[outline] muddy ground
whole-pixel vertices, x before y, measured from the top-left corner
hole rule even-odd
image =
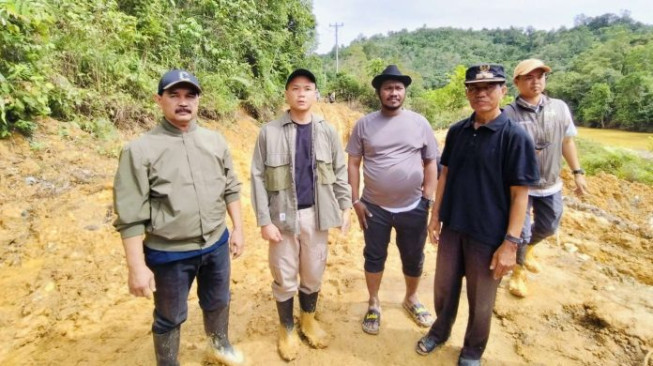
[[[96,139],[72,124],[45,120],[31,140],[18,136],[0,141],[0,356],[1,365],[150,365],[155,363],[150,331],[152,301],[130,296],[126,284],[127,271],[119,236],[112,228],[112,182],[120,146],[141,132],[137,129],[119,132],[114,138]],[[522,300],[510,296],[505,279],[499,291],[491,337],[484,359],[486,365],[643,365],[646,356],[653,348],[653,187],[622,181],[610,175],[587,177],[593,196],[579,200],[565,188],[566,210],[558,237],[539,245],[537,253],[546,271],[528,277],[532,295]],[[383,314],[381,333],[377,336],[365,335],[360,328],[360,320],[365,311],[367,298],[362,266],[362,234],[354,220],[349,236],[331,235],[328,265],[317,315],[331,335],[331,344],[326,350],[314,350],[304,344],[294,365],[454,365],[461,346],[467,314],[464,300],[449,343],[426,358],[414,352],[415,343],[424,332],[407,317],[401,307],[404,287],[397,250],[392,248],[381,291]],[[242,114],[232,122],[206,124],[227,136],[242,182],[247,246],[244,256],[233,262],[231,339],[243,350],[250,365],[283,364],[275,350],[277,323],[266,258],[268,244],[260,239],[249,200],[249,163],[258,125]],[[183,327],[180,357],[183,365],[201,365],[204,341],[196,295],[191,295],[189,317]],[[339,105],[318,104],[317,110],[338,127],[344,137],[360,114]],[[432,286],[436,248],[427,245],[425,270],[420,288],[422,302],[433,308]],[[568,187],[571,178],[564,175]]]

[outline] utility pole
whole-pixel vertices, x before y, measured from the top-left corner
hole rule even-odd
[[[335,36],[336,56],[336,75],[339,71],[339,52],[338,33],[338,29],[339,27],[343,27],[345,25],[342,23],[337,23],[333,24],[329,24],[330,27],[334,27],[335,29]]]

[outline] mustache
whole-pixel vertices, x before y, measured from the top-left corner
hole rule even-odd
[[[183,107],[175,109],[175,113],[185,112],[189,113],[192,113],[192,111],[188,108]]]

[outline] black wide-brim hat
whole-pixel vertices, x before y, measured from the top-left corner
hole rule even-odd
[[[396,80],[402,82],[406,88],[412,83],[412,79],[407,75],[401,73],[396,65],[388,65],[382,73],[374,77],[372,81],[372,86],[378,90],[383,83],[388,80]]]

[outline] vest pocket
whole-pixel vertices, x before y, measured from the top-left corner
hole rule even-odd
[[[267,191],[279,191],[287,189],[291,186],[291,181],[290,160],[288,154],[276,154],[272,155],[268,155],[267,160],[265,163],[265,186]]]

